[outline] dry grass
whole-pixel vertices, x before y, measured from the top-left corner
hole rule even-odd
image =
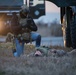
[[[12,49],[12,44],[10,43],[5,43],[0,44],[0,72],[1,70],[0,75],[76,75],[76,56],[75,58],[73,57],[68,56],[58,57],[50,55],[49,57],[29,57],[25,56],[25,54],[29,54],[29,53],[33,52],[35,47],[31,45],[29,46],[30,45],[25,45],[25,49],[27,50],[24,51],[24,55],[20,56],[22,57],[17,58],[13,57],[11,49]],[[55,47],[50,47],[53,48]]]
[[[62,46],[50,46],[50,48],[55,49],[60,49],[61,51],[61,49],[66,51],[67,52],[71,51],[72,50],[74,49],[72,48],[70,48]]]

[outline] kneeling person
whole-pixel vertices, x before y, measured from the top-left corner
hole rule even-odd
[[[15,57],[19,57],[23,52],[24,48],[24,44],[29,42],[32,41],[36,41],[36,47],[39,47],[41,43],[41,35],[38,33],[36,33],[37,29],[37,27],[33,20],[31,16],[29,16],[29,10],[26,9],[26,7],[24,8],[22,8],[19,15],[20,15],[19,20],[19,24],[22,29],[19,31],[20,33],[16,35],[14,40],[16,48],[15,50],[17,50],[13,52],[13,54]],[[26,35],[29,36],[26,40]],[[32,33],[32,31],[33,31],[33,32]],[[27,35],[27,33],[28,33],[28,34]]]

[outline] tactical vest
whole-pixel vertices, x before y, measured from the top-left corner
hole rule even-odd
[[[31,38],[31,30],[27,28],[24,27],[27,25],[27,20],[28,18],[23,19],[25,18],[20,18],[19,20],[19,24],[23,27],[21,31],[21,36],[20,34],[17,36],[22,37],[20,38],[26,41],[29,40],[30,42]]]
[[[21,26],[25,26],[27,23],[27,18],[25,19],[20,18],[19,23]]]

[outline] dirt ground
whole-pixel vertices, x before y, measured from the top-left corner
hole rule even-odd
[[[28,56],[29,54],[35,51],[35,47],[32,45],[25,45],[24,54],[19,57],[13,57],[12,50],[12,43],[0,43],[0,75],[76,75],[76,56],[75,56],[76,54],[72,55],[67,55],[59,57],[53,54],[49,51],[49,53],[47,57],[46,56],[42,57]],[[53,49],[58,49],[56,50],[60,49],[58,50],[62,49],[61,50],[63,49],[67,51],[73,50],[71,49],[59,47],[55,46],[57,47],[50,46],[52,50]]]

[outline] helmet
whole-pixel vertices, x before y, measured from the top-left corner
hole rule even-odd
[[[29,12],[29,8],[25,5],[21,6],[22,10],[21,8],[20,13],[21,18],[25,18]]]
[[[29,7],[25,4],[20,7],[23,9],[29,9]]]

